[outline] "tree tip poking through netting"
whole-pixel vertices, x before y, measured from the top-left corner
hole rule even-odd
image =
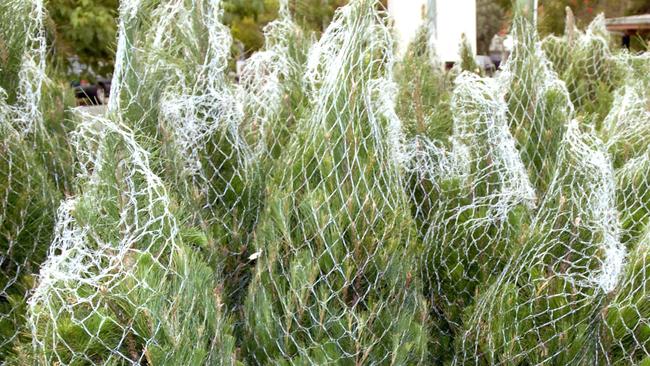
[[[425,324],[426,308],[411,272],[417,247],[406,199],[400,188],[399,152],[395,151],[397,123],[389,101],[384,94],[393,91],[386,82],[392,67],[392,42],[383,14],[375,10],[376,1],[355,1],[340,9],[318,43],[310,51],[307,78],[311,86],[309,110],[289,145],[283,159],[287,168],[277,172],[268,185],[266,207],[256,231],[256,244],[261,254],[244,308],[246,316],[246,349],[251,364],[285,363],[290,364],[406,364],[422,362],[425,356],[427,339]]]
[[[400,61],[396,62],[394,74],[398,89],[396,104],[396,112],[402,121],[404,133],[407,139],[412,139],[417,136],[427,136],[428,138],[445,142],[450,137],[452,128],[452,120],[450,108],[451,87],[453,83],[452,73],[444,72],[442,63],[438,58],[430,41],[431,37],[431,29],[430,25],[424,25],[418,30],[412,43],[407,47],[406,52]]]
[[[222,284],[214,272],[193,250],[196,233],[180,226],[176,207],[162,181],[151,170],[148,152],[142,149],[128,129],[103,118],[84,115],[74,140],[83,168],[81,193],[77,198],[65,201],[60,207],[53,241],[48,258],[41,270],[37,287],[29,302],[30,324],[33,339],[35,360],[44,364],[123,364],[232,364],[235,355],[234,342],[228,322],[223,313]]]
[[[259,159],[263,161],[279,157],[281,147],[286,143],[292,127],[297,123],[295,115],[301,111],[289,111],[290,108],[298,109],[307,87],[303,79],[304,64],[309,41],[301,28],[293,21],[287,0],[283,0],[280,3],[279,18],[264,26],[265,45],[263,49],[255,53],[246,61],[239,78],[240,86],[239,90],[246,107],[246,121],[245,126]]]

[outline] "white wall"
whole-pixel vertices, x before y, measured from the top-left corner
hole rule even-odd
[[[414,38],[426,15],[426,8],[427,0],[388,0],[388,11],[394,22],[398,45],[398,51],[401,56],[405,52],[408,45]]]
[[[434,42],[437,54],[441,61],[455,62],[459,60],[459,50],[461,38],[461,34],[465,33],[474,51],[476,50],[476,35],[477,31],[476,20],[476,0],[436,0],[436,38]],[[393,18],[397,35],[398,48],[402,55],[427,15],[427,6],[431,0],[388,0],[388,12]]]

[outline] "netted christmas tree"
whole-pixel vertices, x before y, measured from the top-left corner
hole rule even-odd
[[[54,223],[54,216],[60,194],[49,178],[48,172],[31,149],[29,140],[10,126],[14,111],[0,100],[0,323],[0,359],[7,352],[11,352],[12,344],[16,339],[21,337],[27,296],[34,285],[33,273],[38,271],[40,263],[45,259],[48,247],[51,240]]]
[[[392,43],[384,14],[376,11],[376,1],[356,0],[339,10],[321,40],[310,50],[308,77],[312,90],[308,116],[303,120],[285,152],[277,162],[282,165],[267,186],[267,202],[256,231],[257,267],[245,306],[247,334],[245,345],[248,360],[253,364],[279,364],[296,365],[319,364],[417,364],[425,358],[427,339],[426,329],[427,307],[419,292],[417,275],[413,270],[418,247],[406,197],[401,187],[399,161],[400,125],[394,114],[393,87],[390,81]]]
[[[421,264],[426,293],[430,300],[434,328],[442,334],[431,336],[438,346],[436,357],[439,363],[454,356],[448,350],[452,346],[454,337],[463,329],[462,320],[465,310],[473,304],[475,298],[500,272],[520,243],[520,237],[535,202],[535,193],[507,125],[507,106],[494,80],[480,78],[474,74],[464,73],[457,78],[452,103],[454,118],[454,132],[451,138],[453,148],[449,150],[440,147],[440,143],[423,139],[417,140],[421,153],[413,156],[409,169],[413,174],[412,199],[426,253]]]
[[[611,352],[623,352],[626,358],[624,364],[632,360],[641,361],[646,344],[644,339],[626,340],[626,330],[639,328],[633,322],[642,323],[646,320],[643,303],[631,295],[630,287],[639,285],[639,267],[644,265],[643,258],[625,262],[626,250],[620,240],[621,229],[616,206],[614,172],[603,143],[588,131],[583,131],[576,121],[569,124],[559,155],[558,166],[548,192],[534,220],[521,251],[515,255],[498,280],[480,301],[468,321],[470,326],[461,345],[459,364],[508,364],[524,362],[530,364],[608,364],[614,361],[623,362]],[[607,338],[606,331],[615,329],[617,321],[630,321],[630,327],[618,332],[619,338]],[[616,314],[629,300],[637,307],[626,312],[625,319],[608,313]],[[621,282],[627,266],[636,279]],[[626,344],[621,351],[611,344]]]
[[[452,133],[452,120],[450,104],[453,81],[452,75],[444,71],[442,63],[438,60],[430,40],[431,36],[429,26],[423,26],[418,31],[413,42],[409,45],[403,58],[396,63],[395,80],[398,85],[398,95],[396,103],[396,111],[403,124],[406,137],[410,139],[418,135],[445,142]]]
[[[288,0],[281,0],[278,18],[264,27],[265,47],[247,59],[240,75],[240,94],[244,99],[245,119],[244,126],[247,133],[247,140],[254,146],[254,150],[263,165],[264,172],[269,171],[275,161],[281,154],[307,108],[309,85],[305,82],[304,75],[306,69],[308,49],[312,42],[308,35],[293,21]]]
[[[196,251],[206,245],[206,236],[200,230],[184,225],[182,210],[168,192],[161,179],[153,173],[149,162],[150,154],[138,144],[132,132],[126,127],[107,119],[84,115],[74,138],[82,170],[80,194],[63,202],[58,212],[54,240],[47,260],[41,270],[36,290],[30,300],[29,309],[33,348],[25,346],[15,359],[15,364],[88,364],[92,365],[153,364],[167,365],[236,364],[235,340],[232,335],[222,299],[223,284],[219,276]]]
[[[568,121],[573,117],[573,109],[565,86],[553,71],[541,48],[536,32],[530,22],[523,17],[519,16],[514,20],[513,29],[514,48],[499,78],[506,89],[505,99],[508,106],[508,122],[512,133],[517,142],[517,148],[526,167],[530,179],[540,194],[544,194],[552,176],[556,165],[557,152]]]
[[[25,338],[24,331],[26,300],[34,284],[33,275],[45,258],[52,236],[55,212],[64,187],[65,175],[60,169],[66,142],[58,139],[62,137],[51,132],[47,123],[63,117],[63,111],[55,92],[47,88],[53,84],[45,77],[45,38],[43,26],[44,9],[41,1],[4,1],[0,6],[0,361],[14,352],[14,345]]]
[[[257,218],[261,189],[259,166],[252,141],[246,141],[244,98],[229,76],[230,51],[232,42],[229,29],[221,23],[222,11],[220,1],[168,1],[164,2],[124,2],[121,7],[119,46],[114,83],[116,99],[109,106],[109,110],[120,111],[125,123],[135,129],[139,141],[156,141],[155,156],[151,167],[167,182],[176,196],[189,205],[190,220],[208,234],[207,243],[201,250],[214,268],[223,268],[227,276],[225,298],[229,303],[241,295],[250,266],[246,265],[249,252],[250,236]]]
[[[553,68],[565,83],[577,113],[587,121],[599,125],[605,117],[612,105],[615,90],[621,85],[621,71],[615,56],[610,47],[610,36],[605,26],[605,19],[603,13],[596,17],[584,33],[576,28],[571,10],[567,7],[567,18],[565,35],[561,37],[549,36],[542,41],[542,47]]]

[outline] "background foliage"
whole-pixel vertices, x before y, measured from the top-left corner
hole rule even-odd
[[[97,74],[106,75],[111,73],[115,49],[117,9],[119,5],[119,0],[50,0],[48,4],[49,16],[48,27],[55,54],[62,65],[68,65],[70,57],[77,57],[81,64],[90,66]],[[605,12],[607,17],[622,16],[650,12],[650,1],[644,0],[539,0],[539,28],[541,35],[552,34],[561,34],[564,30],[564,16],[567,5],[572,8],[576,17],[577,26],[584,27],[600,12]],[[224,4],[224,22],[230,27],[235,40],[234,55],[246,57],[263,47],[263,27],[278,16],[278,0],[226,0]],[[487,54],[492,35],[508,28],[512,13],[511,0],[477,0],[478,54]],[[336,9],[345,4],[348,0],[290,0],[290,7],[295,19],[307,30],[317,33],[322,32],[330,21]]]

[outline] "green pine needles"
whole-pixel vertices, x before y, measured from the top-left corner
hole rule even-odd
[[[493,78],[482,75],[467,39],[461,40],[459,64],[446,72],[438,60],[425,25],[401,59],[396,59],[391,21],[380,0],[353,0],[339,9],[322,36],[308,34],[294,19],[292,2],[280,0],[278,17],[265,27],[265,46],[235,72],[230,31],[222,22],[222,0],[123,0],[120,7],[118,47],[112,94],[106,113],[97,117],[76,108],[49,65],[41,0],[8,0],[0,4],[0,364],[15,365],[650,365],[650,56],[612,48],[600,16],[582,32],[569,13],[565,36],[540,39],[530,21],[518,11],[513,22],[514,52]]]

